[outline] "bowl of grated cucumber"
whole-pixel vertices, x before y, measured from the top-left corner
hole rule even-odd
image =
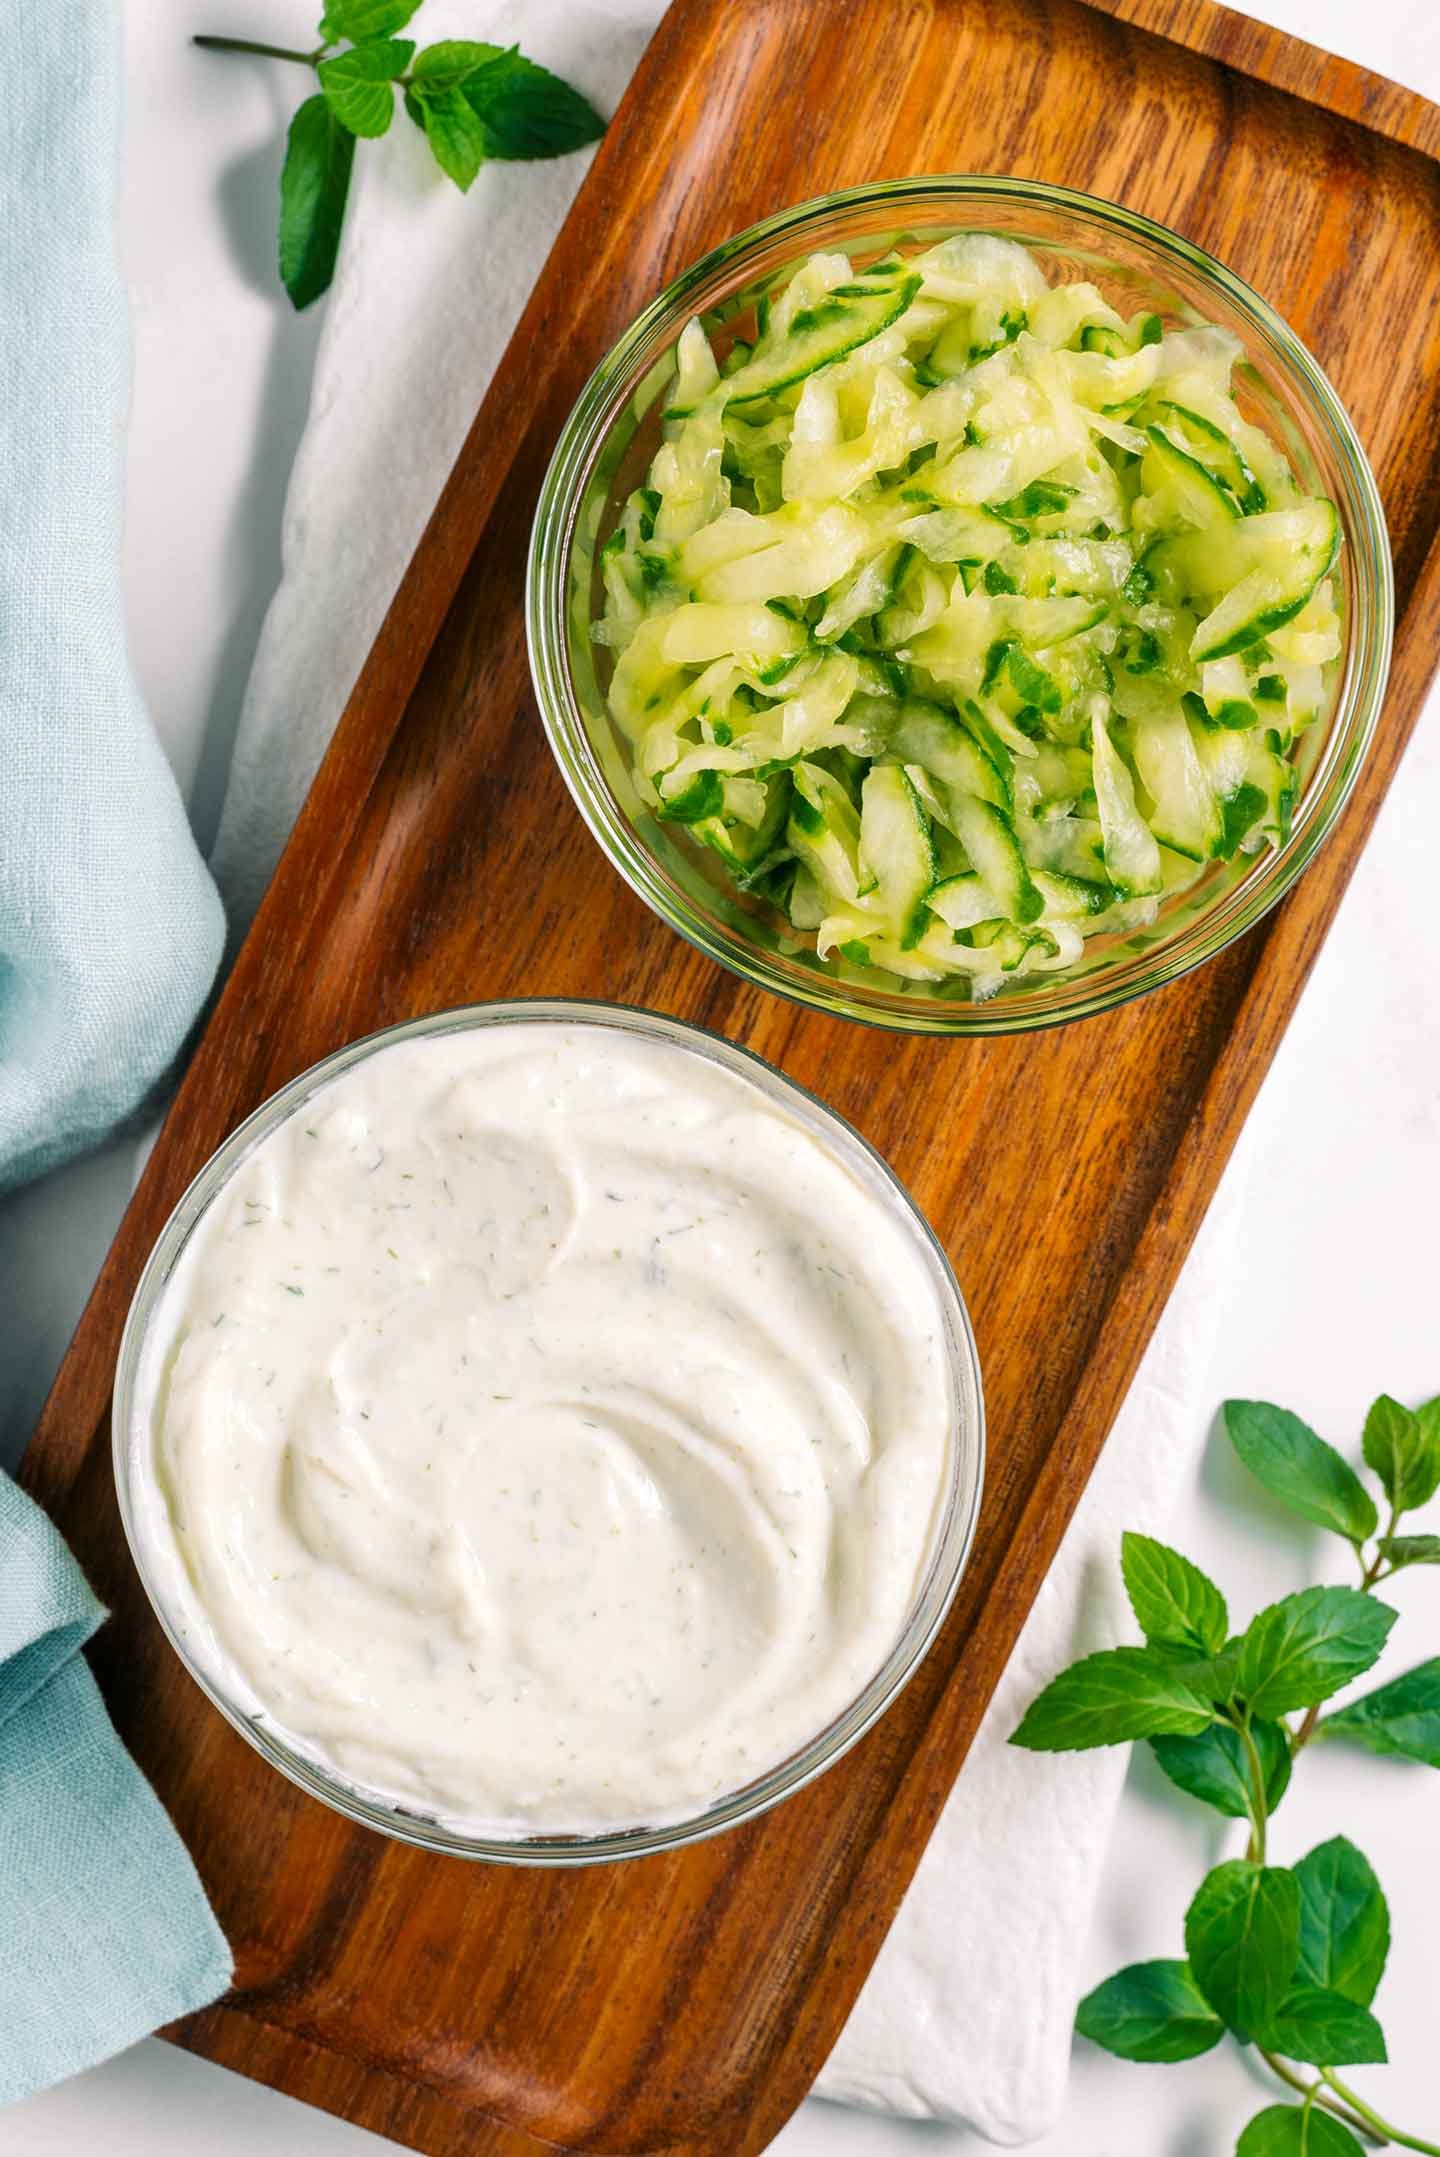
[[[902,1030],[989,1033],[1032,1028],[1110,1008],[1188,971],[1248,929],[1290,887],[1342,812],[1375,727],[1388,667],[1393,600],[1388,542],[1374,481],[1353,427],[1316,362],[1264,300],[1188,241],[1116,205],[1029,181],[960,177],[887,183],[831,196],[773,217],[707,256],[655,300],[595,372],[561,436],[536,512],[527,600],[532,673],[551,746],[591,832],[641,898],[693,944],[760,986],[840,1015]]]

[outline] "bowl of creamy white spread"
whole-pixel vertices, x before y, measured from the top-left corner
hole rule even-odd
[[[847,1124],[760,1059],[688,1024],[615,1006],[520,1001],[439,1013],[349,1045],[291,1082],[231,1136],[180,1201],[141,1278],[121,1349],[115,1401],[115,1460],[122,1515],[140,1576],[174,1648],[212,1701],[275,1766],[346,1815],[426,1847],[491,1859],[562,1864],[658,1850],[747,1819],[809,1780],[867,1730],[909,1676],[942,1622],[969,1553],[983,1478],[983,1408],[973,1336],[955,1277],[932,1232],[884,1162]]]

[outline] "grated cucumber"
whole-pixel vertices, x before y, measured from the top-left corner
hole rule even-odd
[[[715,855],[735,885],[782,911],[825,961],[984,997],[1018,975],[1060,970],[1081,958],[1087,936],[1133,930],[1214,862],[1286,842],[1296,799],[1295,740],[1325,707],[1340,647],[1339,522],[1333,504],[1304,494],[1279,447],[1242,414],[1229,385],[1240,347],[1223,331],[1119,314],[1092,284],[1052,283],[1017,242],[972,232],[859,266],[838,252],[812,256],[747,319],[689,324],[677,344],[660,448],[599,554],[606,606],[593,636],[610,655],[609,702],[654,816]]]

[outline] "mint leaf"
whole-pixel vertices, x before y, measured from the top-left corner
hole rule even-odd
[[[1211,1704],[1148,1649],[1124,1647],[1091,1655],[1060,1674],[1031,1705],[1009,1742],[1033,1750],[1082,1749],[1166,1733],[1194,1734],[1212,1719]]]
[[[1223,1411],[1227,1432],[1240,1459],[1267,1488],[1303,1517],[1352,1541],[1362,1541],[1375,1532],[1378,1522],[1375,1504],[1356,1473],[1338,1452],[1293,1413],[1266,1402],[1227,1400]]]
[[[1300,1952],[1296,1976],[1307,1984],[1337,1993],[1365,2008],[1371,2004],[1384,1970],[1390,1942],[1389,1911],[1377,1878],[1363,1854],[1342,1835],[1312,1849],[1293,1869],[1301,1894]]]
[[[1427,1465],[1426,1473],[1431,1477],[1427,1498],[1415,1500],[1416,1504],[1424,1504],[1440,1487],[1440,1395],[1415,1410],[1421,1426]]]
[[[1232,1818],[1247,1817],[1250,1782],[1247,1757],[1239,1731],[1219,1720],[1195,1736],[1162,1736],[1149,1740],[1158,1766],[1177,1787]],[[1255,1720],[1251,1730],[1264,1774],[1267,1812],[1274,1813],[1290,1781],[1291,1755],[1285,1732],[1278,1724]]]
[[[1139,2062],[1176,2062],[1193,2058],[1211,2050],[1224,2034],[1224,2024],[1205,2003],[1184,1961],[1155,1961],[1123,1968],[1080,2001],[1075,2026],[1079,2034],[1118,2057]]]
[[[1203,1996],[1244,2042],[1268,2027],[1291,1985],[1299,1953],[1300,1890],[1291,1872],[1238,1859],[1216,1866],[1206,1877],[1187,1911],[1184,1936],[1191,1969]]]
[[[505,57],[505,48],[482,41],[452,39],[440,41],[422,50],[414,64],[413,77],[417,91],[445,90],[457,87],[469,76]]]
[[[1440,1564],[1440,1534],[1421,1534],[1410,1536],[1393,1536],[1380,1539],[1379,1550],[1395,1571],[1416,1564]]]
[[[1396,1511],[1411,1510],[1427,1503],[1440,1485],[1440,1425],[1433,1414],[1426,1417],[1411,1410],[1389,1395],[1381,1394],[1369,1409],[1364,1426],[1363,1451],[1367,1464],[1373,1469]]]
[[[1153,1644],[1152,1653],[1164,1660],[1171,1669],[1195,1690],[1213,1703],[1228,1702],[1235,1697],[1243,1639],[1238,1636],[1229,1640],[1218,1654],[1202,1657],[1192,1648],[1182,1648],[1160,1643]]]
[[[512,49],[464,80],[464,94],[483,126],[487,157],[503,160],[527,160],[560,156],[600,139],[606,124],[584,96],[547,69]]]
[[[1122,1573],[1128,1597],[1141,1630],[1148,1642],[1193,1648],[1203,1655],[1214,1655],[1224,1647],[1228,1634],[1228,1614],[1223,1596],[1210,1580],[1188,1560],[1168,1546],[1138,1533],[1126,1532],[1122,1538]]]
[[[433,88],[413,81],[406,98],[407,109],[423,130],[431,150],[442,171],[464,192],[469,189],[485,159],[485,141],[479,122],[458,87]]]
[[[1313,2107],[1275,2105],[1256,2115],[1241,2134],[1235,2157],[1363,2157],[1364,2147],[1342,2122],[1331,2114]]]
[[[1243,1637],[1236,1683],[1254,1715],[1272,1720],[1295,1709],[1316,1705],[1374,1664],[1396,1619],[1395,1611],[1367,1593],[1343,1587],[1315,1587],[1290,1596],[1258,1613]]]
[[[1405,1758],[1440,1767],[1440,1658],[1434,1658],[1325,1718],[1317,1734],[1346,1738],[1377,1754]]]
[[[354,156],[355,136],[337,122],[323,94],[317,93],[299,106],[289,130],[280,190],[279,261],[281,278],[296,310],[304,309],[329,288],[333,276]]]
[[[1368,2009],[1335,1992],[1302,1983],[1291,1989],[1263,2034],[1266,2047],[1292,2060],[1323,2067],[1387,2061],[1385,2038],[1378,2022]]]
[[[416,12],[422,0],[328,0],[319,25],[320,35],[329,43],[345,40],[356,42],[389,36],[406,25]]]
[[[383,39],[357,46],[319,64],[317,72],[323,94],[335,119],[356,136],[372,138],[385,134],[393,115],[393,82],[408,66],[415,49],[412,41]]]

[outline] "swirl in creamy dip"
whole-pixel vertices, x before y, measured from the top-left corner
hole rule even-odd
[[[812,1738],[865,1687],[904,1629],[933,1548],[956,1443],[946,1333],[934,1268],[904,1210],[755,1085],[694,1051],[604,1025],[517,1020],[383,1046],[319,1089],[245,1157],[200,1220],[150,1322],[136,1419],[138,1523],[152,1581],[198,1663],[226,1693],[355,1785],[480,1832],[586,1832],[679,1819],[747,1784]]]

